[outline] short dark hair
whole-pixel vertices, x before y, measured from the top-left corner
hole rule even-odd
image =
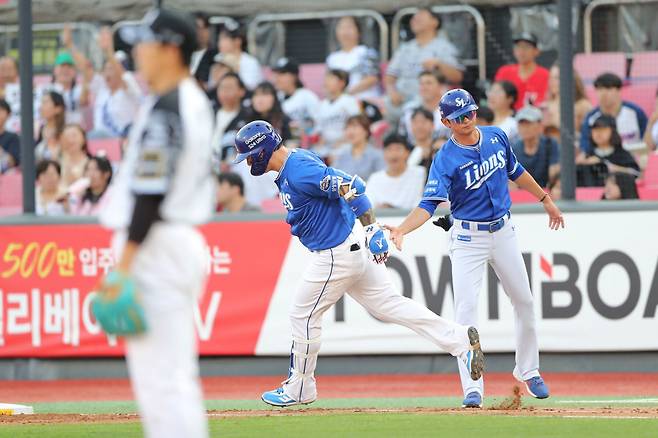
[[[517,100],[518,96],[518,91],[516,86],[512,82],[505,80],[500,80],[493,83],[500,85],[504,92],[508,98],[512,98],[512,102],[510,103],[510,107],[513,108]]]
[[[218,85],[225,79],[229,78],[233,78],[237,81],[238,85],[241,89],[246,90],[246,87],[244,83],[238,74],[232,71],[230,71],[221,76],[221,77],[218,82]]]
[[[352,124],[357,124],[363,128],[367,133],[367,137],[370,138],[370,129],[371,121],[366,115],[362,114],[358,114],[348,117],[345,122],[345,126]]]
[[[209,27],[210,23],[208,15],[204,12],[200,11],[197,11],[192,14],[195,19],[201,21],[204,25],[205,29]]]
[[[349,82],[349,74],[347,71],[339,69],[331,69],[327,71],[327,75],[332,75],[340,80],[345,84],[343,88],[346,88]]]
[[[477,111],[477,117],[487,122],[488,123],[493,123],[493,122],[495,118],[494,112],[487,106],[480,106]]]
[[[1,98],[0,99],[0,109],[4,110],[9,114],[11,114],[11,107],[7,101],[5,99]]]
[[[619,76],[611,72],[607,72],[600,75],[595,79],[594,84],[594,88],[613,88],[622,89],[622,80]]]
[[[221,184],[225,182],[232,187],[238,187],[240,195],[244,197],[244,183],[240,175],[236,173],[230,172],[225,173],[220,173],[218,176],[218,182]]]
[[[412,148],[408,141],[407,142],[407,138],[403,136],[396,133],[393,133],[387,136],[386,136],[383,142],[383,147],[385,148],[390,145],[393,144],[402,144],[406,149],[411,150]]]
[[[418,79],[419,78],[423,76],[432,76],[438,83],[443,84],[447,84],[448,82],[447,80],[441,71],[437,69],[434,69],[430,70],[424,70],[418,75]]]
[[[44,159],[37,163],[36,168],[36,179],[38,179],[40,175],[46,172],[50,166],[54,166],[55,169],[61,177],[61,165],[57,161],[48,159]]]
[[[411,119],[415,118],[418,114],[429,120],[433,122],[434,120],[434,114],[430,111],[423,107],[418,107],[413,110],[413,111],[411,115]]]

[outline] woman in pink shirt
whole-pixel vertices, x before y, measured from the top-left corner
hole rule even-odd
[[[72,194],[69,201],[70,205],[70,213],[73,215],[90,216],[96,216],[100,210],[109,198],[108,193],[108,189],[113,173],[111,164],[107,158],[100,156],[94,156],[89,159],[85,169],[85,177],[79,181],[86,186],[82,192],[77,195]]]

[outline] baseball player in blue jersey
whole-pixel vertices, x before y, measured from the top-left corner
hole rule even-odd
[[[299,285],[290,314],[293,339],[288,377],[279,388],[263,393],[262,400],[268,404],[280,407],[311,403],[317,399],[316,381],[314,376],[320,344],[322,314],[347,292],[373,316],[382,321],[397,323],[408,327],[458,358],[474,381],[480,378],[485,365],[477,331],[474,327],[463,326],[441,318],[422,305],[397,293],[393,287],[384,264],[388,255],[388,244],[383,231],[375,219],[370,201],[365,194],[365,183],[361,178],[327,166],[317,155],[305,150],[289,149],[282,145],[282,139],[268,122],[254,121],[244,126],[236,136],[237,162],[246,160],[252,174],[258,176],[270,171],[279,173],[275,181],[280,191],[280,198],[287,211],[287,222],[291,227],[291,231],[311,253],[311,261]],[[355,227],[357,217],[364,228]]]
[[[449,254],[451,258],[456,322],[470,326],[477,325],[477,304],[486,262],[490,263],[494,269],[514,307],[516,334],[516,365],[512,373],[518,381],[525,382],[529,393],[536,398],[548,398],[549,390],[539,373],[539,357],[533,301],[528,278],[509,211],[511,204],[508,188],[508,180],[514,181],[517,185],[533,194],[543,206],[549,217],[549,228],[556,230],[564,225],[562,214],[550,198],[516,159],[505,133],[497,127],[476,127],[475,123],[477,106],[472,96],[465,90],[455,89],[445,93],[440,102],[440,110],[443,123],[452,130],[452,136],[437,153],[432,164],[422,201],[398,227],[386,226],[396,247],[401,250],[404,235],[418,228],[432,216],[439,203],[449,201],[453,217]],[[462,407],[481,407],[484,393],[482,379],[475,381],[468,378],[467,370],[458,364],[465,398]]]

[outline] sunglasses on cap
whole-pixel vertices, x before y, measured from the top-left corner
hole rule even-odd
[[[451,121],[460,124],[464,123],[468,120],[474,120],[476,116],[476,111],[471,111],[457,117]]]

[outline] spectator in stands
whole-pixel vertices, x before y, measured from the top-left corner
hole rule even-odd
[[[301,138],[303,135],[311,133],[313,126],[313,120],[312,116],[319,106],[320,100],[313,92],[305,88],[299,77],[299,65],[295,59],[285,57],[278,59],[273,69],[274,75],[274,84],[277,90],[279,100],[285,113],[291,120],[291,129],[293,138]]]
[[[512,144],[513,150],[518,160],[524,167],[534,178],[541,187],[546,187],[550,179],[559,172],[560,168],[559,159],[559,148],[557,143],[551,138],[544,136],[542,122],[543,115],[540,109],[530,106],[522,108],[517,114],[516,118],[518,125],[519,140]]]
[[[210,47],[210,25],[208,16],[203,12],[198,11],[194,13],[198,45],[198,49],[192,54],[190,65],[190,70],[192,74],[203,87],[207,89],[210,76],[211,67],[213,63],[217,51]]]
[[[43,121],[38,133],[36,144],[35,154],[36,162],[44,159],[59,160],[61,153],[60,139],[65,126],[66,112],[66,108],[64,99],[61,94],[54,91],[47,91],[42,98],[40,108],[40,114]]]
[[[609,173],[625,173],[637,177],[640,173],[639,166],[631,154],[623,148],[621,136],[617,131],[615,117],[605,114],[600,114],[591,124],[589,142],[594,146],[591,153],[582,152],[576,157],[578,186],[604,186],[605,179]]]
[[[35,210],[37,215],[62,215],[66,213],[65,204],[66,206],[66,193],[60,189],[61,168],[58,162],[50,159],[39,161],[36,167]]]
[[[217,97],[220,107],[216,114],[215,126],[212,139],[212,146],[220,162],[225,162],[234,149],[234,142],[237,131],[249,121],[251,117],[249,110],[242,105],[242,101],[246,93],[246,88],[237,73],[230,72],[226,74],[220,79],[217,90]]]
[[[355,97],[345,93],[345,90],[349,80],[349,74],[342,70],[330,70],[326,73],[324,83],[325,87],[326,97],[321,103],[314,115],[315,130],[320,136],[320,144],[326,149],[325,153],[330,153],[331,149],[343,143],[344,139],[343,137],[345,125],[345,121],[351,116],[358,115],[361,111],[359,103]],[[317,151],[322,154],[321,148]]]
[[[94,75],[90,85],[90,89],[94,96],[94,129],[89,134],[90,138],[108,138],[126,137],[131,124],[136,115],[143,93],[133,73],[125,70],[119,56],[115,53],[112,34],[110,28],[104,27],[99,34],[99,45],[105,56],[105,62],[102,75],[98,74]]]
[[[394,134],[387,137],[384,142],[384,157],[387,165],[386,169],[373,173],[367,183],[366,192],[374,205],[378,208],[393,208],[410,209],[418,205],[421,198],[426,178],[426,170],[420,166],[411,166],[407,164],[411,148],[405,137]]]
[[[244,51],[244,36],[239,24],[235,20],[230,20],[224,26],[220,32],[218,43],[219,52],[225,55],[232,55],[238,58],[238,68],[237,72],[248,89],[252,90],[263,81],[263,77],[260,64],[256,58]]]
[[[494,119],[493,124],[503,130],[507,135],[510,141],[513,142],[517,139],[518,132],[517,123],[514,117],[514,111],[515,103],[518,97],[517,90],[513,83],[506,81],[497,81],[492,84],[487,94],[488,104],[494,114]]]
[[[553,200],[557,200],[561,199],[561,181],[560,172],[557,172],[549,181],[547,186],[549,194]]]
[[[559,81],[560,75],[559,66],[555,63],[549,71],[548,94],[545,104],[544,127],[551,131],[559,134],[560,124],[560,85]],[[574,127],[579,130],[587,113],[592,110],[592,105],[586,95],[584,85],[580,76],[574,68],[573,74],[574,82]]]
[[[657,89],[656,98],[656,104],[655,109],[649,120],[645,133],[644,137],[644,141],[649,151],[655,151],[658,144],[658,91]]]
[[[418,80],[419,86],[419,94],[418,98],[411,101],[404,105],[403,112],[398,130],[400,134],[406,135],[408,140],[411,144],[415,143],[411,127],[411,118],[416,109],[421,107],[433,113],[434,115],[434,130],[437,137],[450,135],[450,130],[441,121],[441,115],[438,107],[441,97],[450,89],[449,85],[442,74],[437,70],[425,70],[420,73]]]
[[[428,172],[435,152],[433,146],[435,138],[435,114],[425,108],[419,107],[414,110],[411,116],[411,131],[414,142],[414,146],[408,159],[408,165],[411,166],[419,165],[424,167]]]
[[[259,211],[259,209],[249,204],[244,196],[244,184],[242,179],[239,174],[229,172],[227,173],[222,173],[218,175],[217,199],[217,211],[225,213],[235,213],[251,211]]]
[[[536,36],[528,32],[524,32],[515,36],[513,40],[514,44],[513,53],[518,64],[511,64],[500,67],[495,76],[495,81],[508,81],[514,84],[518,92],[518,96],[514,108],[518,110],[526,105],[539,106],[544,102],[547,90],[549,77],[549,73],[547,69],[537,64],[536,60],[540,53]]]
[[[61,136],[61,156],[60,160],[61,168],[61,186],[65,190],[76,181],[83,177],[86,169],[89,158],[89,154],[86,134],[80,125],[74,124],[70,124],[65,127]]]
[[[20,93],[18,63],[16,59],[8,56],[0,57],[0,98],[4,99],[10,107],[11,111],[9,118],[5,124],[5,130],[13,132],[20,132],[20,102],[21,98]]]
[[[622,100],[621,93],[622,81],[620,77],[612,73],[604,73],[595,79],[594,84],[599,104],[586,115],[581,128],[580,149],[587,154],[591,153],[594,146],[591,142],[590,130],[594,123],[602,114],[611,116],[616,119],[616,130],[619,134],[624,148],[630,148],[642,141],[647,125],[647,117],[642,109],[634,103]]]
[[[233,55],[226,55],[219,53],[214,57],[210,70],[210,77],[207,86],[207,94],[215,111],[219,109],[220,105],[217,93],[217,88],[220,81],[227,73],[235,73],[236,75],[239,68],[239,60]]]
[[[345,124],[345,138],[348,143],[338,151],[332,165],[337,168],[342,170],[351,175],[357,174],[366,182],[371,174],[384,168],[385,164],[382,151],[376,148],[369,143],[370,135],[370,122],[367,116],[360,114],[348,118]]]
[[[461,83],[463,79],[464,66],[458,61],[458,51],[454,45],[439,33],[441,23],[439,17],[428,8],[420,8],[413,16],[410,23],[415,39],[402,44],[394,54],[388,66],[385,79],[387,119],[395,125],[400,117],[403,104],[415,98],[418,94],[418,76],[422,70],[429,70],[438,69],[449,82],[455,84]]]
[[[5,126],[11,114],[11,109],[8,103],[4,99],[0,98],[0,174],[18,166],[20,163],[20,141],[18,136],[13,132],[7,131]]]
[[[349,75],[349,82],[346,91],[361,100],[377,99],[380,95],[379,82],[379,56],[377,51],[360,43],[361,31],[356,17],[350,16],[339,18],[334,33],[341,49],[330,54],[326,60],[327,68],[347,71]]]
[[[69,198],[69,210],[71,215],[86,216],[96,216],[106,203],[109,197],[108,189],[113,175],[113,170],[110,162],[107,158],[100,156],[92,156],[86,163],[84,174],[84,178],[80,180],[84,187],[81,193],[77,194],[72,194]]]
[[[610,173],[605,180],[604,191],[602,198],[604,200],[638,199],[639,197],[637,189],[635,177],[626,173]]]
[[[495,118],[494,112],[487,106],[483,105],[478,108],[477,112],[476,123],[479,126],[492,126]]]
[[[252,107],[250,121],[255,120],[263,120],[268,121],[281,136],[284,142],[291,138],[290,127],[290,119],[283,111],[280,103],[277,97],[277,93],[273,84],[269,82],[263,82],[254,89],[251,101]]]

